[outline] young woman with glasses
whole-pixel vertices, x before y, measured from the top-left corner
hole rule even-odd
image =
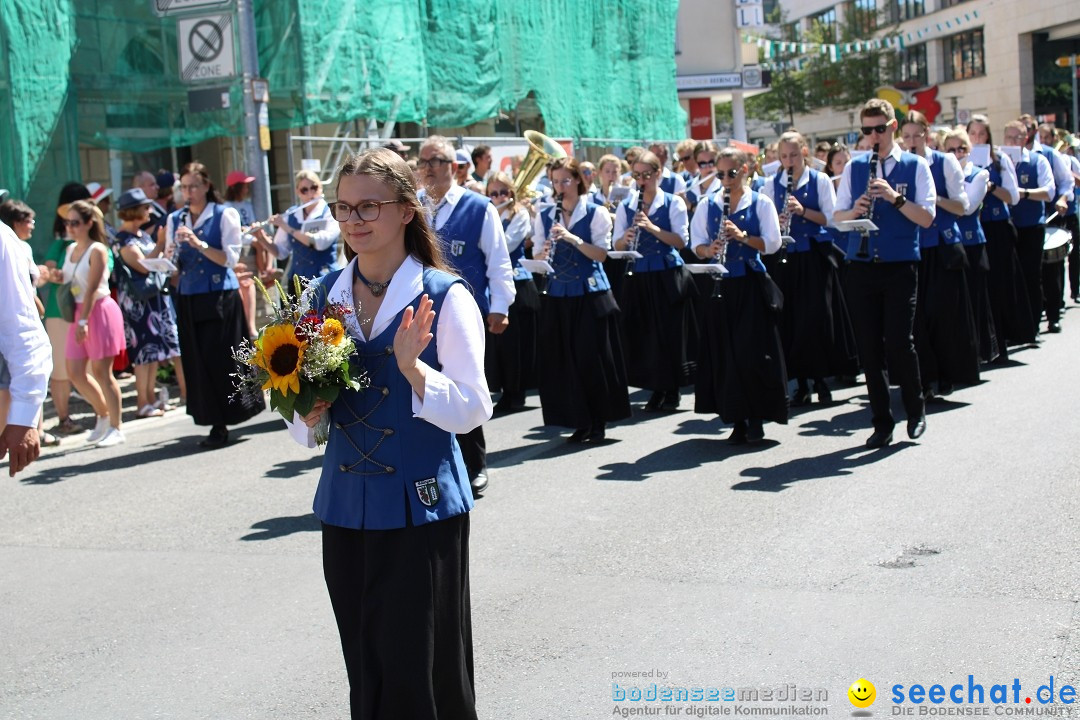
[[[603,442],[607,423],[631,416],[617,316],[619,311],[602,264],[610,245],[611,219],[605,209],[586,200],[586,189],[575,158],[564,158],[554,161],[551,175],[557,204],[541,210],[533,224],[534,259],[547,260],[554,269],[541,300],[538,364],[539,390],[545,424],[574,428],[569,443]]]
[[[193,162],[181,169],[180,188],[186,206],[169,215],[166,224],[166,253],[180,269],[176,301],[183,371],[187,385],[187,412],[197,425],[212,427],[208,436],[199,445],[213,450],[228,443],[228,426],[245,422],[264,408],[263,400],[247,405],[230,399],[234,394],[232,376],[238,370],[232,351],[249,333],[238,291],[239,283],[233,269],[239,258],[242,247],[240,217],[236,210],[221,204],[204,164]]]
[[[680,388],[692,384],[696,367],[698,333],[691,301],[695,288],[680,253],[688,239],[688,214],[683,198],[660,189],[662,165],[657,155],[647,151],[639,156],[632,167],[632,175],[638,190],[622,202],[616,212],[613,235],[615,250],[637,250],[643,257],[632,262],[618,298],[622,310],[628,384],[652,391],[645,407],[646,411],[675,410],[680,404]]]
[[[308,280],[324,276],[338,268],[340,229],[332,217],[322,194],[322,185],[317,174],[309,170],[300,170],[295,177],[295,186],[299,202],[283,213],[272,217],[272,223],[277,228],[272,244],[261,238],[255,241],[277,259],[292,258],[284,283],[287,292],[293,292],[293,276]]]
[[[327,411],[332,422],[313,510],[321,522],[324,576],[337,623],[350,686],[352,719],[426,718],[476,719],[469,579],[470,513],[475,503],[457,437],[483,424],[493,410],[484,374],[484,320],[464,280],[449,271],[438,240],[419,201],[411,170],[394,151],[381,147],[347,158],[338,172],[337,201],[332,205],[350,260],[346,268],[321,278],[312,297],[316,305],[332,302],[353,305],[356,315],[344,328],[355,342],[372,386],[360,392],[344,390],[332,404],[318,401],[310,414],[290,427],[295,439],[314,448],[313,427]]]
[[[729,441],[738,444],[764,440],[763,421],[787,423],[787,380],[779,331],[779,293],[761,261],[761,254],[775,253],[781,245],[777,211],[767,196],[747,188],[749,163],[745,154],[734,148],[724,148],[718,155],[717,172],[725,188],[697,206],[689,229],[694,252],[702,261],[721,261],[727,269],[706,307],[697,372],[695,412],[719,414],[723,421],[734,425]]]
[[[520,260],[524,258],[533,231],[530,213],[517,200],[513,182],[507,174],[498,172],[490,176],[486,188],[486,193],[499,212],[514,275],[515,298],[508,315],[509,325],[503,333],[489,337],[486,350],[486,369],[489,389],[494,392],[502,391],[502,395],[495,407],[496,412],[505,412],[524,407],[526,391],[535,387],[537,317],[540,307],[539,293],[530,272],[521,267]]]

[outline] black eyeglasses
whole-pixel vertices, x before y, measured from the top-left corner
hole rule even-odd
[[[507,189],[500,190],[493,190],[488,193],[489,197],[493,198],[506,196],[506,197],[510,196],[510,191]]]
[[[80,219],[76,220],[66,219],[62,223],[67,227],[76,227],[81,226],[85,221]]]
[[[710,160],[708,161],[700,161],[697,163],[700,168],[716,167],[717,161],[715,160]]]
[[[635,181],[642,180],[649,180],[657,174],[654,172],[641,173],[637,172],[632,172],[631,176]]]
[[[736,179],[742,170],[739,168],[733,168],[726,171],[720,170],[717,171],[717,175],[722,178],[726,177],[732,179]]]
[[[366,201],[353,205],[343,202],[335,202],[329,205],[332,216],[338,222],[348,222],[352,219],[354,212],[362,222],[373,222],[379,219],[382,205],[398,203],[402,200],[387,200],[385,201]]]
[[[455,161],[439,157],[435,157],[428,159],[421,159],[417,161],[417,167],[423,167],[438,168]]]
[[[681,162],[685,163],[693,158],[692,157],[692,156],[688,155],[688,156],[680,157],[676,158]]]
[[[888,130],[888,123],[872,126],[862,126],[861,131],[863,135],[868,136],[875,133],[882,134]]]
[[[311,192],[316,192],[320,189],[319,186],[302,186],[297,188],[300,194],[307,194]]]

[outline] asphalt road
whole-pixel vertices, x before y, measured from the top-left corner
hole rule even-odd
[[[836,403],[798,413],[787,426],[766,425],[767,443],[755,449],[732,448],[718,419],[691,413],[689,396],[678,413],[643,415],[611,429],[605,445],[573,450],[542,423],[538,403],[486,425],[493,480],[472,516],[472,588],[478,705],[481,718],[607,718],[631,707],[686,717],[750,708],[787,718],[786,702],[618,702],[618,693],[636,687],[790,688],[813,692],[818,715],[850,716],[847,687],[862,676],[878,686],[873,715],[892,716],[892,685],[982,683],[1021,684],[1019,710],[1040,684],[1080,686],[1080,492],[1078,486],[1080,311],[1066,316],[1064,334],[1015,355],[1015,365],[986,371],[983,382],[931,407],[928,432],[918,443],[903,438],[884,451],[864,451],[869,415],[861,387],[835,390]],[[14,480],[0,481],[0,718],[346,718],[347,686],[334,623],[321,574],[319,534],[310,509],[321,457],[291,443],[275,416],[267,413],[239,428],[237,442],[218,452],[200,452],[195,443],[204,431],[177,412],[127,424],[128,445],[86,450],[71,438]],[[1054,706],[1078,717],[1080,704]]]

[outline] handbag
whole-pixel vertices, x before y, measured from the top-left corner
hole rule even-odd
[[[132,269],[122,258],[118,256],[116,264],[118,278],[126,293],[138,301],[145,302],[159,295],[165,286],[166,278],[163,274],[158,272],[140,273]]]
[[[72,323],[75,319],[75,298],[72,289],[72,282],[69,282],[58,285],[55,291],[55,296],[60,315],[65,322]]]

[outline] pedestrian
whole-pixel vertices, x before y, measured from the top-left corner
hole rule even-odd
[[[455,439],[488,419],[493,409],[484,376],[484,320],[463,279],[451,273],[419,201],[409,168],[395,152],[379,147],[348,158],[338,172],[337,200],[332,207],[351,259],[346,268],[319,280],[316,301],[344,303],[356,311],[358,323],[347,323],[372,384],[362,392],[343,391],[332,405],[318,400],[311,413],[291,428],[296,438],[313,447],[313,428],[325,411],[330,413],[330,434],[313,510],[321,522],[324,574],[339,631],[350,687],[351,717],[355,720],[476,719],[469,578],[469,513],[474,503],[462,454]]]
[[[231,351],[249,336],[238,291],[238,281],[232,268],[239,258],[241,246],[239,215],[236,211],[221,204],[205,166],[196,161],[185,165],[181,173],[181,188],[186,206],[170,215],[166,227],[166,256],[172,256],[179,269],[177,311],[183,370],[187,381],[187,411],[197,425],[211,427],[209,435],[199,443],[202,448],[215,449],[225,446],[229,439],[227,426],[245,422],[264,408],[262,402],[246,405],[232,398],[232,375],[238,368]]]
[[[37,428],[47,388],[51,365],[49,339],[43,328],[33,299],[34,294],[19,245],[23,243],[6,224],[0,222],[0,387],[9,392],[10,402],[6,412],[0,419],[0,459],[8,456],[9,476],[13,477],[38,457],[40,450]]]
[[[144,194],[151,202],[148,221],[141,229],[149,233],[157,239],[158,231],[164,224],[167,213],[162,205],[157,201],[158,195],[157,177],[150,171],[141,171],[133,177],[132,188],[137,188],[142,190]]]
[[[470,158],[474,169],[471,174],[471,179],[478,183],[484,183],[491,170],[492,160],[491,147],[487,145],[482,144],[474,147],[470,154]]]

